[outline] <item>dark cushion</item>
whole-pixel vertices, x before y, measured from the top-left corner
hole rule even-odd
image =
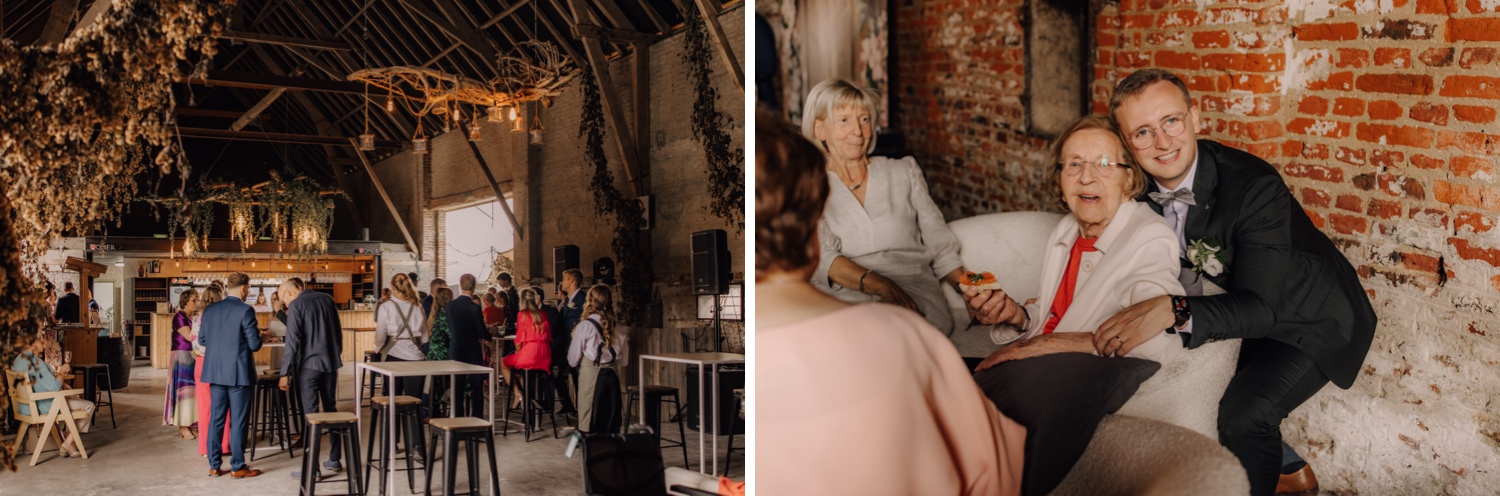
[[[1083,353],[1061,353],[1001,363],[974,375],[975,380],[1000,411],[1028,429],[1022,485],[1022,495],[1046,495],[1064,478],[1085,451],[1099,423],[1105,415],[1115,412],[1135,393],[1139,385],[1159,370],[1160,363],[1136,358],[1104,357]]]

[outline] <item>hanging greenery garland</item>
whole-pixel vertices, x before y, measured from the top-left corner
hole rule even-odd
[[[619,268],[619,289],[617,313],[626,325],[638,322],[651,298],[649,257],[641,248],[641,237],[646,227],[641,204],[633,198],[627,198],[615,185],[615,179],[609,168],[604,150],[605,120],[598,84],[591,68],[585,67],[580,77],[583,102],[579,133],[584,140],[584,153],[587,163],[592,166],[591,189],[594,193],[596,216],[614,215],[616,223],[611,247]]]
[[[324,188],[310,178],[300,177],[285,182],[275,175],[271,181],[246,187],[233,184],[215,184],[183,192],[181,196],[165,198],[151,197],[139,199],[169,212],[169,220],[175,212],[177,216],[169,226],[169,237],[174,243],[179,226],[186,236],[182,254],[190,257],[203,254],[214,222],[214,205],[221,204],[228,206],[230,238],[239,240],[242,252],[252,246],[258,237],[265,236],[279,242],[293,241],[298,255],[315,255],[327,252],[327,242],[333,223],[334,209],[331,201],[336,198],[350,198],[343,191]]]
[[[685,47],[681,54],[681,62],[688,70],[689,80],[695,90],[694,110],[692,116],[692,129],[695,140],[702,144],[706,157],[710,202],[708,210],[742,232],[744,225],[744,174],[743,169],[744,153],[742,147],[732,147],[733,142],[728,130],[733,122],[729,115],[716,109],[718,95],[710,77],[712,73],[710,66],[715,56],[705,24],[694,2],[685,2]]]

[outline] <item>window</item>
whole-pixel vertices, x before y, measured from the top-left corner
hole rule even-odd
[[[446,272],[450,286],[456,286],[459,275],[467,273],[475,275],[481,283],[492,280],[496,275],[493,270],[497,255],[510,253],[514,247],[514,236],[511,223],[497,201],[444,212],[444,224],[446,240],[445,255]],[[507,204],[513,204],[507,198]]]

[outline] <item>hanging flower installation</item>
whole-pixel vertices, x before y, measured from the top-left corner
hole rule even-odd
[[[228,206],[230,238],[239,240],[242,252],[254,244],[257,238],[265,236],[279,243],[291,242],[297,255],[313,255],[325,253],[334,215],[333,198],[349,198],[342,191],[323,188],[314,181],[304,176],[284,182],[277,177],[273,180],[247,187],[230,184],[209,185],[184,194],[179,197],[141,199],[169,212],[169,236],[174,242],[179,228],[186,232],[182,255],[190,257],[202,255],[206,251],[210,230],[214,223],[214,205],[221,204]]]
[[[117,0],[93,23],[75,30],[59,46],[21,46],[8,39],[0,39],[0,205],[0,277],[0,356],[11,357],[35,338],[46,313],[42,292],[33,283],[41,276],[37,262],[51,241],[67,230],[86,232],[114,219],[136,194],[135,177],[154,167],[165,173],[188,168],[171,133],[173,98],[170,85],[187,67],[189,77],[202,77],[216,52],[214,43],[233,0]],[[0,446],[0,466],[15,470],[11,445]],[[0,395],[0,409],[9,410],[8,398]]]
[[[716,108],[717,92],[710,79],[712,73],[710,66],[715,56],[705,24],[694,2],[686,2],[684,14],[686,18],[684,38],[685,46],[681,54],[681,61],[688,70],[689,80],[696,92],[692,117],[693,137],[704,147],[708,177],[707,185],[710,198],[709,211],[740,230],[744,228],[744,155],[742,147],[734,147],[729,131],[733,122],[729,116]]]
[[[641,204],[633,198],[628,198],[616,187],[614,177],[609,169],[604,149],[605,124],[602,103],[597,80],[590,70],[585,69],[580,80],[583,102],[579,136],[584,138],[585,161],[592,167],[592,180],[589,188],[594,192],[596,216],[612,214],[616,221],[611,247],[618,263],[620,291],[619,315],[625,323],[631,324],[643,317],[645,308],[651,297],[649,256],[642,250],[640,239],[646,227]]]

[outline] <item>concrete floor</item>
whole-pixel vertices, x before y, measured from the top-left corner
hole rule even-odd
[[[154,369],[142,363],[133,369],[129,388],[114,392],[117,429],[111,427],[107,409],[101,409],[92,430],[83,437],[90,459],[59,458],[54,445],[51,452],[43,452],[37,466],[29,467],[31,439],[18,455],[18,472],[0,471],[0,495],[46,494],[89,495],[142,494],[213,494],[217,496],[243,495],[297,494],[298,481],[289,474],[300,469],[301,457],[290,459],[286,454],[264,449],[260,458],[246,463],[265,472],[260,477],[239,480],[207,477],[207,460],[197,454],[196,442],[180,438],[175,427],[161,425],[167,371]],[[570,459],[563,456],[568,440],[536,435],[528,444],[513,426],[508,437],[495,436],[502,492],[514,495],[576,495],[582,492],[581,465],[577,457]],[[344,367],[339,391],[343,397],[352,398],[352,366]],[[663,450],[666,466],[684,466],[681,448]],[[743,480],[744,456],[737,452],[728,476]],[[347,491],[344,481],[320,484],[319,491],[339,495]],[[690,431],[687,439],[694,468],[698,466],[697,436]],[[397,474],[396,494],[408,494],[404,473]],[[459,464],[458,490],[468,489],[463,464]],[[338,410],[352,411],[353,399],[341,400]],[[418,494],[422,492],[425,472],[416,473]],[[442,472],[434,476],[433,491],[441,489]],[[719,437],[720,466],[727,437]],[[667,423],[668,437],[675,437],[675,427]],[[374,494],[378,483],[372,479],[369,493]],[[744,438],[737,436],[736,445],[743,446]],[[13,442],[13,436],[5,437],[5,446]],[[361,450],[367,438],[361,433]],[[342,479],[342,473],[329,479]],[[222,465],[228,469],[227,456]]]

